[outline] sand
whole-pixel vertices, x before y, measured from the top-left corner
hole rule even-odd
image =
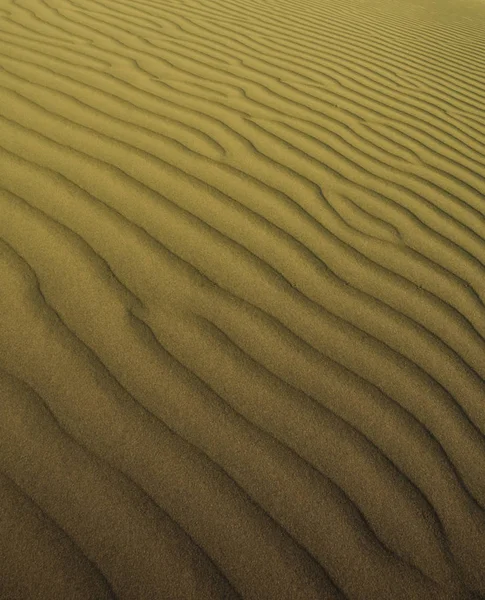
[[[1,0],[0,5],[0,600],[233,600],[468,600],[485,598],[485,23],[485,3],[473,0]]]

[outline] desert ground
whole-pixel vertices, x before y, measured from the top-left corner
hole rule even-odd
[[[485,2],[477,0],[0,0],[0,600],[477,600],[485,597]]]

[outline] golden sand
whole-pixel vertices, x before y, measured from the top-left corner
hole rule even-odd
[[[485,594],[485,3],[468,0],[0,0],[0,600],[329,600],[477,600]]]

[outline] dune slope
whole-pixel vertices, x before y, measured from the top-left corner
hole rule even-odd
[[[299,0],[4,0],[0,5],[0,600],[65,599],[466,600],[485,598],[485,78],[484,5],[478,2]]]

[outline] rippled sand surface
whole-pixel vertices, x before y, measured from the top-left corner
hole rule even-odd
[[[477,600],[485,597],[485,15],[485,3],[474,0],[386,0],[0,0],[0,600],[234,600]]]

